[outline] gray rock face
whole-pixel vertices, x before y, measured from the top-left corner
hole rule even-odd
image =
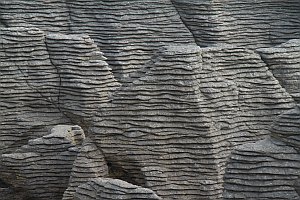
[[[225,182],[225,186],[224,199],[290,199],[300,199],[299,190],[300,164],[300,136],[299,132],[300,126],[300,112],[299,105],[292,110],[281,115],[279,117],[274,123],[271,129],[271,138],[266,139],[252,144],[246,144],[234,150],[230,158],[229,164],[224,178]]]
[[[108,102],[110,93],[119,86],[99,49],[88,36],[53,34],[45,36],[43,32],[35,28],[0,28],[0,51],[1,65],[0,96],[1,100],[0,105],[0,121],[1,125],[0,144],[0,153],[11,152],[16,148],[26,144],[28,140],[39,137],[55,125],[72,123],[81,125],[83,128],[87,127],[93,114],[101,107],[101,103]]]
[[[223,43],[232,44],[249,48],[254,49],[261,47],[268,47],[286,42],[289,39],[300,38],[300,17],[299,19],[300,3],[298,0],[288,0],[284,1],[272,0],[259,0],[255,1],[243,0],[216,0],[212,1],[208,0],[172,0],[179,13],[183,21],[192,32],[198,45],[203,46],[210,46],[214,44]]]
[[[80,186],[76,191],[74,200],[94,200],[98,199],[105,200],[143,200],[141,199],[150,200],[161,200],[161,198],[157,196],[154,192],[149,189],[144,188],[130,184],[124,181],[113,179],[98,178],[92,180],[87,183]]]
[[[300,64],[299,66],[300,60],[300,39],[295,39],[274,47],[268,48],[259,49],[257,50],[265,62],[272,71],[272,72],[276,78],[280,83],[292,96],[300,104]]]
[[[227,157],[234,146],[250,141],[254,141],[266,135],[268,127],[276,115],[293,106],[293,101],[272,75],[256,53],[246,49],[229,46],[201,49],[196,46],[162,48],[153,58],[149,64],[132,78],[132,83],[125,84],[113,94],[111,103],[104,105],[102,110],[97,114],[92,131],[93,139],[103,151],[108,162],[124,169],[127,173],[127,177],[133,183],[148,187],[165,199],[222,199],[222,182]]]
[[[0,175],[1,179],[13,186],[15,188],[24,192],[24,196],[36,199],[61,199],[68,183],[72,167],[80,146],[85,138],[83,131],[79,126],[56,126],[51,130],[51,134],[33,140],[29,140],[28,145],[24,146],[15,153],[7,154],[2,154],[1,159],[1,164]]]
[[[299,107],[294,106],[300,101],[300,53],[300,0],[258,0],[254,1],[240,0],[213,1],[205,0],[135,0],[127,1],[105,0],[0,0],[0,199],[10,200],[147,199],[205,199],[299,199]],[[47,131],[54,127],[49,136]]]
[[[107,177],[108,175],[108,167],[104,158],[102,154],[96,146],[88,139],[86,139],[83,143],[79,153],[76,159],[73,164],[73,168],[71,174],[69,182],[69,186],[66,191],[65,191],[63,196],[63,200],[73,200],[77,187],[88,182],[92,179],[103,177]]]

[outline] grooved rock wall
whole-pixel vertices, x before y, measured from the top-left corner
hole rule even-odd
[[[300,167],[300,137],[299,133],[300,123],[300,110],[298,105],[294,109],[281,115],[274,123],[271,129],[271,138],[266,139],[255,143],[244,145],[234,150],[230,158],[229,164],[224,178],[225,182],[225,186],[224,199],[292,199],[300,199],[299,187]]]
[[[257,50],[265,62],[276,78],[280,83],[291,95],[299,104],[300,102],[300,90],[299,92],[300,84],[300,39],[295,39],[274,47],[268,48],[263,48]]]
[[[260,47],[266,47],[282,43],[290,39],[300,38],[300,2],[297,0],[288,0],[284,1],[278,0],[259,0],[255,1],[245,0],[219,0],[215,1],[207,0],[172,0],[182,19],[193,34],[198,45],[203,46],[209,46],[220,43],[227,43],[250,48],[253,49]]]
[[[196,46],[171,46],[160,50],[144,68],[132,78],[131,83],[125,84],[113,94],[111,103],[103,106],[102,110],[97,113],[92,130],[92,138],[102,150],[108,162],[121,167],[127,172],[133,183],[148,187],[165,199],[222,199],[222,190],[223,176],[227,157],[234,146],[263,137],[267,132],[268,127],[276,115],[294,106],[293,100],[280,85],[256,53],[246,49],[229,46],[201,49]]]

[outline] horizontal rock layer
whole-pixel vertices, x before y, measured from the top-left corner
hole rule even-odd
[[[247,47],[253,49],[261,47],[268,47],[285,42],[290,39],[300,38],[300,17],[299,19],[300,3],[298,0],[289,0],[285,1],[271,0],[258,0],[254,2],[247,0],[228,0],[224,1],[220,0],[215,1],[205,0],[201,1],[195,0],[172,0],[179,13],[183,21],[192,32],[198,45],[203,46],[210,46],[214,44],[223,43],[233,44],[237,46]]]
[[[224,179],[225,181],[225,186],[224,199],[256,199],[260,200],[267,199],[300,199],[300,186],[299,182],[300,172],[300,137],[299,133],[300,125],[300,110],[298,105],[294,109],[279,116],[272,126],[271,131],[271,138],[266,139],[253,144],[246,144],[234,150],[230,158]]]
[[[273,74],[280,83],[295,100],[300,103],[300,39],[295,39],[274,47],[258,49],[258,51],[264,61],[271,70]]]
[[[99,199],[104,200],[143,200],[141,199],[150,200],[161,200],[161,198],[157,196],[154,192],[148,189],[133,185],[121,180],[113,179],[98,178],[92,180],[85,184],[79,186],[76,192],[74,200],[95,200]]]
[[[164,199],[222,199],[222,182],[227,157],[234,146],[250,141],[254,141],[264,137],[268,132],[268,127],[275,116],[292,107],[294,103],[292,99],[280,85],[257,54],[251,50],[229,46],[225,46],[201,49],[196,46],[175,46],[161,49],[152,59],[150,63],[132,77],[131,83],[125,84],[113,94],[111,103],[104,105],[101,111],[97,113],[92,130],[92,138],[102,150],[108,162],[124,170],[127,174],[125,178],[135,184],[145,186],[151,189]]]

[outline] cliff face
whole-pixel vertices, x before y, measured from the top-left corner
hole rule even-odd
[[[300,67],[300,2],[295,0],[282,1],[272,0],[246,1],[228,0],[224,1],[148,0],[119,1],[111,0],[9,0],[0,0],[0,194],[5,200],[52,199],[75,200],[92,199],[267,199],[299,199],[299,193],[299,111]]]

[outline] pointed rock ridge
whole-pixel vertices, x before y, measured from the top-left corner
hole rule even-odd
[[[225,183],[224,199],[256,199],[260,200],[267,199],[289,199],[296,200],[300,199],[299,190],[300,164],[300,136],[299,132],[300,124],[300,110],[298,105],[295,108],[279,116],[275,121],[271,128],[271,137],[269,138],[255,143],[242,145],[233,151],[231,155],[224,179]]]
[[[58,100],[59,76],[55,67],[51,64],[45,43],[44,31],[34,28],[0,28],[0,83],[0,122],[1,126],[0,137],[0,153],[11,152],[23,145],[30,139],[36,138],[47,132],[52,127],[60,123],[69,123],[69,120],[60,112],[57,104]]]
[[[271,128],[271,137],[273,137],[283,142],[299,151],[299,155],[300,153],[300,104],[293,109],[292,110],[281,115],[277,118]]]
[[[59,106],[62,112],[71,119],[74,123],[79,124],[83,127],[87,127],[90,119],[101,106],[102,103],[109,101],[109,96],[120,84],[115,80],[110,68],[106,62],[106,58],[102,54],[102,53],[92,39],[86,35],[75,35],[53,34],[48,34],[46,37],[47,48],[50,56],[51,62],[56,68],[60,78],[59,83],[60,83],[59,96]]]
[[[144,200],[142,199],[149,200],[163,200],[154,193],[154,192],[149,189],[140,187],[140,186],[133,185],[124,181],[116,179],[102,178],[97,178],[85,183],[87,184],[80,185],[76,192],[74,200],[95,200],[99,199],[104,200],[131,200],[135,199]]]
[[[299,66],[300,60],[300,39],[295,39],[279,45],[269,48],[263,48],[257,50],[260,55],[274,75],[280,83],[295,100],[300,104],[300,64]]]
[[[170,0],[133,0],[129,1],[93,0],[78,0],[76,1],[68,1],[68,5],[70,9],[71,23],[71,31],[77,33],[85,33],[92,37],[108,59],[107,61],[112,68],[116,78],[122,82],[131,74],[143,66],[145,62],[149,61],[154,52],[165,45],[180,44],[196,44],[192,35],[182,22],[176,10]]]
[[[75,161],[74,162],[69,182],[69,186],[67,189],[64,193],[63,200],[73,200],[77,187],[88,182],[92,179],[96,178],[107,177],[108,175],[108,167],[101,152],[91,140],[87,138],[88,139],[85,139]]]
[[[111,102],[103,106],[102,110],[97,113],[91,132],[93,140],[102,150],[108,162],[123,169],[127,174],[126,180],[131,180],[132,183],[150,188],[164,199],[221,199],[223,178],[227,157],[234,146],[263,138],[268,132],[267,128],[276,115],[294,106],[293,100],[279,84],[266,67],[258,54],[247,49],[228,46],[201,49],[199,46],[173,46],[161,48],[147,65],[132,76],[132,82],[125,84],[114,93]]]
[[[44,31],[57,32],[68,32],[70,26],[69,21],[70,18],[68,8],[65,0],[33,0],[29,1],[25,0],[4,0],[0,2],[0,19],[3,23],[3,26],[12,27],[26,27],[30,26],[33,27],[37,27]]]
[[[300,8],[300,4],[298,0],[277,1],[275,0],[260,0],[255,2],[246,0],[213,0],[172,0],[179,13],[183,21],[195,36],[197,44],[201,46],[210,46],[214,44],[223,43],[232,44],[249,48],[254,49],[262,47],[268,47],[280,44],[290,39],[300,38],[300,20],[299,16]]]
[[[53,128],[50,134],[37,139],[29,140],[28,145],[24,146],[15,153],[1,155],[0,172],[1,179],[3,180],[17,190],[21,190],[29,197],[43,200],[50,199],[57,200],[62,199],[63,194],[67,186],[74,160],[85,137],[82,129],[78,126],[58,125]]]

